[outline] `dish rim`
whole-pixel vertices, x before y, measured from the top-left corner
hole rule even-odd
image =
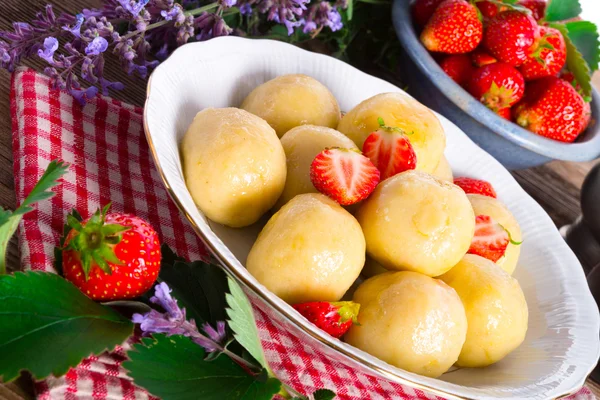
[[[411,0],[394,0],[392,7],[392,21],[396,35],[403,48],[411,60],[436,88],[463,112],[473,119],[477,120],[488,129],[507,140],[537,154],[554,159],[579,162],[586,162],[598,158],[600,154],[600,123],[590,124],[582,136],[590,138],[583,142],[566,143],[550,139],[531,132],[511,121],[504,120],[474,98],[464,89],[457,84],[445,73],[418,39],[409,11]],[[597,120],[600,116],[600,93],[592,86],[592,94],[591,113]]]
[[[148,105],[151,95],[152,80],[155,72],[167,63],[163,62],[153,71],[148,80],[146,97],[144,105],[143,118],[144,132],[156,167],[165,188],[181,213],[185,216],[198,236],[213,255],[220,263],[227,275],[239,281],[270,307],[289,322],[322,344],[338,352],[343,356],[369,370],[393,382],[405,385],[431,393],[449,399],[474,400],[478,398],[458,395],[430,385],[414,381],[381,368],[370,361],[350,352],[339,345],[340,341],[319,332],[309,325],[304,318],[299,318],[300,314],[294,313],[290,306],[291,313],[281,307],[268,297],[258,285],[250,281],[236,271],[236,267],[227,260],[227,256],[221,254],[217,248],[205,235],[185,208],[182,202],[167,180],[167,175],[159,161],[159,158],[148,123]],[[278,45],[285,45],[293,47],[297,51],[306,53],[313,57],[324,57],[343,64],[357,73],[393,86],[393,84],[359,70],[353,66],[344,62],[323,54],[311,52],[286,43],[268,39],[254,39],[231,37],[212,38],[211,41],[241,40],[248,40],[272,43]],[[556,399],[566,397],[575,393],[583,387],[587,378],[594,368],[594,363],[582,378],[580,382],[576,384],[567,392],[558,395]],[[203,42],[193,42],[180,47],[173,53],[181,51],[183,47],[200,46]],[[600,354],[600,339],[596,348],[596,359]],[[521,187],[522,195],[531,198]],[[479,149],[491,157],[485,150]]]

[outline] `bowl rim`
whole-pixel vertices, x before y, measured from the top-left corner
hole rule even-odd
[[[435,86],[438,90],[465,113],[505,139],[538,154],[551,158],[568,161],[583,162],[594,160],[600,156],[600,120],[588,127],[583,133],[585,140],[580,142],[566,143],[544,137],[527,130],[515,123],[503,119],[474,98],[447,75],[421,43],[417,36],[411,16],[409,11],[411,0],[394,0],[392,7],[392,19],[396,34],[404,50],[419,69]],[[600,118],[600,93],[592,86],[592,93],[591,112],[596,118]]]
[[[241,283],[285,319],[290,322],[313,339],[334,350],[351,361],[393,382],[406,385],[449,399],[474,400],[478,398],[456,394],[425,383],[417,382],[387,370],[358,355],[350,352],[342,346],[340,341],[310,327],[306,320],[289,305],[290,311],[278,305],[262,288],[236,271],[236,267],[229,261],[226,255],[221,253],[217,246],[210,241],[191,215],[186,209],[181,200],[171,185],[163,167],[148,124],[148,112],[153,78],[156,71],[163,68],[166,63],[162,63],[153,71],[148,80],[143,116],[143,125],[150,152],[154,160],[157,170],[166,190],[180,211],[187,219],[196,233],[205,245],[219,262],[227,275]],[[326,55],[308,51],[289,44],[274,40],[264,39],[252,39],[232,37],[211,38],[211,42],[227,41],[250,40],[254,42],[266,42],[272,45],[293,47],[295,51],[307,53],[314,57],[321,57],[330,59],[343,64],[358,73],[383,82],[389,85],[394,86],[380,78],[368,74],[359,70],[355,67]],[[588,375],[595,369],[593,364],[577,384],[573,384],[568,392],[561,393],[556,398],[562,398],[574,394],[583,387]],[[174,53],[193,46],[201,46],[202,42],[197,43],[191,43],[176,49]],[[600,346],[596,346],[596,359],[600,354]],[[522,188],[523,196],[531,198]]]

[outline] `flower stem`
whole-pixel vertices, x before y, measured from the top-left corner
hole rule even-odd
[[[162,20],[146,26],[145,30],[139,30],[133,31],[129,33],[122,37],[123,40],[127,40],[136,35],[165,25],[173,21],[167,20]],[[195,16],[200,14],[203,12],[211,10],[218,7],[218,2],[215,2],[202,7],[197,8],[183,13],[187,16]]]

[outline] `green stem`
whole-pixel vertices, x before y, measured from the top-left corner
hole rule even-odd
[[[122,37],[124,41],[140,33],[154,29],[165,25],[172,22],[168,20],[163,20],[154,23],[147,26],[145,30],[139,30],[133,31]],[[218,7],[220,5],[216,2],[208,5],[184,12],[184,15],[189,16],[195,16]]]

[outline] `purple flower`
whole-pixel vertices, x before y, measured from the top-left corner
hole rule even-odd
[[[98,55],[102,53],[107,50],[108,46],[108,43],[106,39],[102,37],[96,37],[89,43],[85,49],[85,53],[88,55]]]
[[[77,17],[76,23],[72,28],[67,25],[63,26],[63,30],[71,32],[74,36],[80,38],[81,36],[81,27],[85,19],[83,14],[77,14],[76,19]]]
[[[195,25],[199,32],[196,36],[197,41],[202,41],[221,36],[226,36],[230,34],[232,30],[231,28],[227,26],[223,19],[217,15],[212,13],[207,13],[205,12],[195,19]]]
[[[53,37],[47,37],[43,43],[43,49],[38,49],[38,56],[42,58],[52,65],[54,64],[54,54],[58,48],[59,44],[57,39]]]
[[[218,0],[220,6],[221,6],[224,8],[229,8],[234,6],[237,2],[237,0]]]
[[[172,20],[176,21],[177,24],[182,24],[185,20],[186,17],[183,11],[183,8],[178,4],[174,4],[172,8],[168,10],[162,10],[160,13],[162,17],[166,20],[170,21]]]
[[[258,5],[259,12],[267,14],[267,19],[285,25],[288,31],[288,35],[292,34],[295,27],[299,26],[303,23],[295,19],[297,16],[301,16],[306,9],[306,5],[310,0],[262,0]]]
[[[94,86],[92,86],[88,88],[84,90],[85,89],[77,89],[73,88],[69,90],[71,95],[82,105],[85,105],[86,102],[91,99],[95,97],[98,93],[98,88]]]
[[[179,307],[176,300],[171,297],[171,290],[166,283],[162,282],[155,286],[155,295],[149,300],[153,303],[161,306],[165,310],[164,314],[154,309],[143,315],[135,313],[132,317],[132,321],[137,324],[140,324],[140,328],[145,334],[156,333],[163,333],[167,335],[183,335],[189,337],[196,343],[201,346],[208,352],[223,351],[223,346],[227,338],[226,326],[224,322],[218,322],[216,329],[207,323],[203,324],[202,328],[205,335],[200,332],[193,320],[186,320],[186,314],[185,309]]]
[[[118,0],[118,1],[122,8],[126,10],[132,15],[136,18],[144,8],[149,1],[150,0],[141,0],[137,1],[133,0]]]
[[[303,32],[308,33],[320,30],[324,27],[329,27],[331,31],[337,31],[343,27],[341,16],[336,8],[335,8],[327,1],[321,1],[321,2],[310,6],[306,12],[302,21],[304,25]]]
[[[178,26],[178,30],[176,36],[176,41],[177,45],[182,45],[186,43],[194,34],[195,29],[194,28],[194,18],[188,14],[185,18],[182,24]],[[163,59],[167,57],[165,55]]]
[[[239,8],[241,14],[244,15],[251,15],[252,13],[252,8],[250,4],[248,3],[243,3]]]

